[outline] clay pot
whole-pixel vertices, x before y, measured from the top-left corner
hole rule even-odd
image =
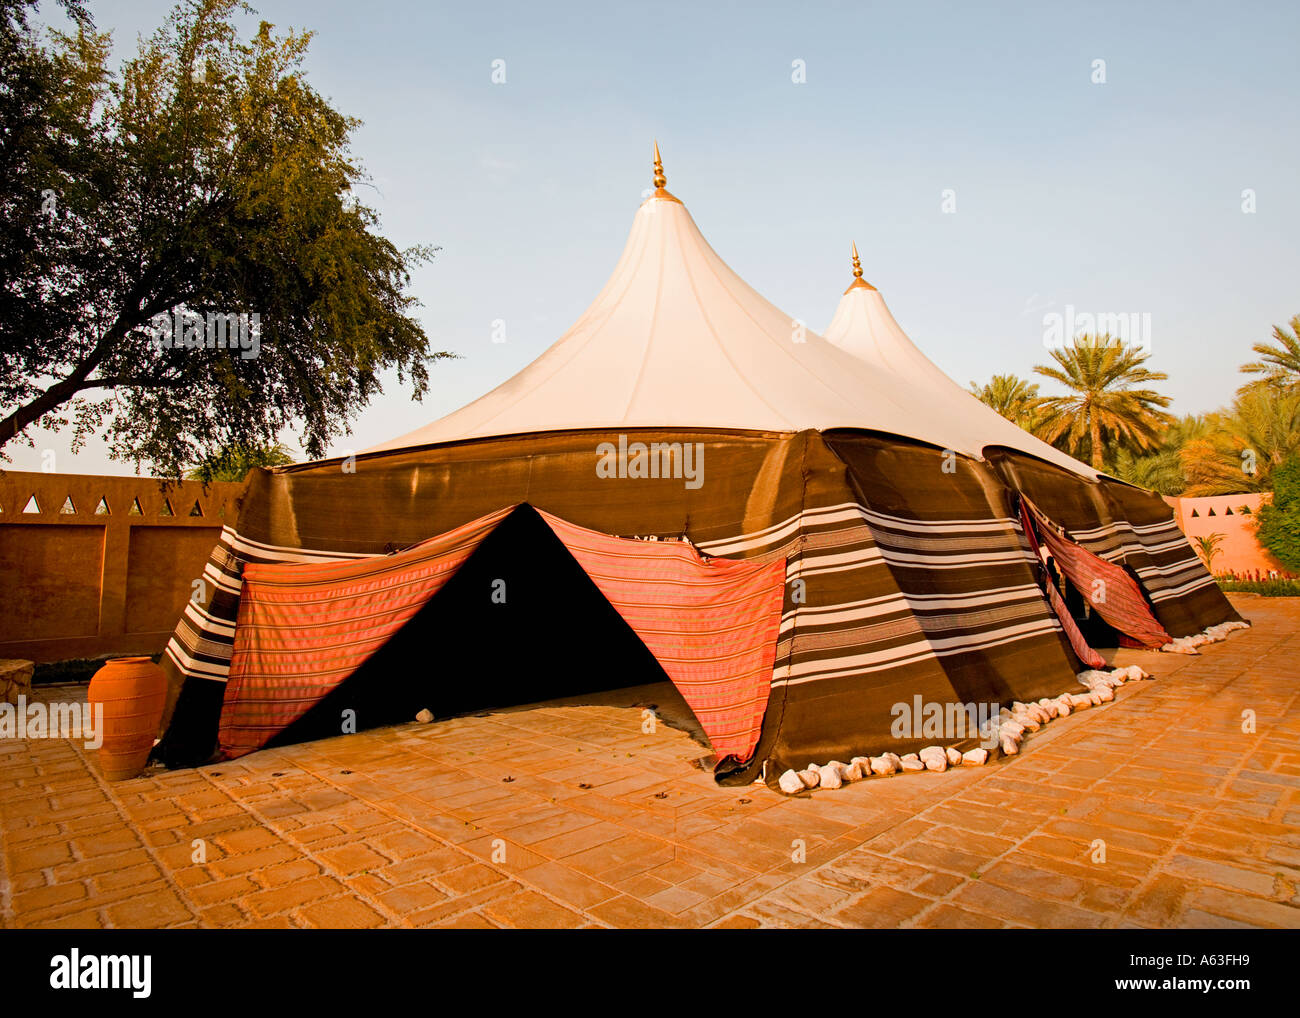
[[[114,781],[132,778],[143,769],[158,734],[166,699],[167,683],[161,668],[148,657],[111,658],[92,678],[87,697],[89,704],[103,704],[103,742],[98,751],[100,769],[107,780]]]

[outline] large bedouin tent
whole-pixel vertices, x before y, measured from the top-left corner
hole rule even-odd
[[[189,605],[164,655],[173,697],[158,757],[173,767],[238,756],[265,746],[408,720],[425,708],[438,716],[671,679],[712,743],[719,781],[773,780],[788,768],[888,751],[903,754],[944,739],[892,731],[898,704],[1011,704],[1079,689],[1075,672],[1100,660],[1073,623],[1042,563],[1048,551],[1078,590],[1110,589],[1098,611],[1134,645],[1156,646],[1236,617],[1156,496],[1109,479],[1016,428],[953,383],[904,336],[875,289],[855,277],[824,339],[762,298],[713,252],[682,203],[667,191],[656,149],[655,191],[637,210],[625,249],[604,289],[565,335],[514,377],[458,411],[358,456],[250,473],[233,527],[226,527],[205,571],[207,594]]]

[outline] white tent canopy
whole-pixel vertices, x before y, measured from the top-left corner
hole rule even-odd
[[[974,444],[981,448],[998,445],[1024,452],[1056,464],[1090,479],[1099,476],[1094,469],[1028,433],[1003,417],[949,377],[915,345],[897,323],[877,289],[862,279],[856,250],[854,246],[854,281],[845,292],[824,335],[827,341],[848,352],[880,372],[888,372],[925,390],[931,401],[942,401],[965,420]]]
[[[539,357],[497,388],[453,413],[368,451],[382,451],[484,437],[586,429],[710,428],[787,432],[809,429],[862,428],[909,437],[980,459],[988,444],[1013,445],[1092,477],[1094,472],[1024,433],[956,386],[910,344],[873,290],[852,287],[849,295],[868,292],[879,305],[842,305],[836,316],[856,337],[864,326],[871,335],[888,325],[916,355],[910,364],[897,357],[867,359],[816,334],[754,292],[710,247],[684,206],[663,188],[662,176],[656,176],[657,191],[637,211],[626,247],[607,284],[580,319]]]

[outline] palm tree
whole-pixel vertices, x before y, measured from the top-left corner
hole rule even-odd
[[[1173,420],[1163,409],[1171,400],[1152,389],[1134,387],[1168,378],[1165,374],[1141,367],[1149,355],[1108,335],[1079,335],[1064,349],[1050,351],[1057,366],[1035,366],[1035,371],[1066,386],[1071,394],[1045,398],[1039,404],[1040,415],[1036,433],[1040,438],[1090,462],[1096,469],[1104,468],[1108,444],[1117,452],[1122,449],[1145,452],[1158,448],[1161,431]]]
[[[1186,444],[1180,454],[1180,462],[1187,480],[1186,495],[1193,497],[1272,490],[1274,471],[1291,456],[1300,453],[1300,386],[1283,387],[1268,380],[1245,385],[1238,393],[1230,410],[1211,415],[1212,432]]]
[[[1186,482],[1178,452],[1164,449],[1149,455],[1137,455],[1126,449],[1120,449],[1110,471],[1112,475],[1126,482],[1163,495],[1177,496],[1183,492]]]
[[[1194,538],[1197,550],[1204,560],[1208,570],[1213,573],[1212,563],[1214,558],[1219,552],[1219,546],[1225,535],[1217,532],[1204,536]]]
[[[1214,423],[1205,416],[1187,415],[1171,423],[1161,436],[1158,450],[1148,455],[1141,455],[1126,449],[1119,450],[1111,472],[1120,479],[1163,495],[1177,496],[1183,493],[1187,485],[1181,457],[1182,449],[1193,441],[1208,437],[1214,430]]]
[[[1039,386],[1012,374],[994,374],[991,381],[981,386],[973,380],[970,384],[970,391],[985,404],[1016,425],[1030,431],[1035,423],[1036,411],[1040,400],[1038,396]]]
[[[1262,375],[1286,385],[1300,384],[1300,313],[1289,319],[1290,331],[1282,326],[1273,326],[1273,336],[1277,343],[1260,342],[1253,345],[1252,350],[1262,359],[1242,365],[1240,370],[1245,373]]]

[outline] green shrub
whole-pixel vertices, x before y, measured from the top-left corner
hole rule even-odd
[[[1300,580],[1293,579],[1243,580],[1220,578],[1217,583],[1223,592],[1237,592],[1252,593],[1272,597],[1300,597]]]
[[[1275,470],[1273,476],[1273,502],[1262,505],[1257,514],[1257,537],[1260,543],[1273,554],[1288,571],[1300,572],[1300,459],[1292,457]]]

